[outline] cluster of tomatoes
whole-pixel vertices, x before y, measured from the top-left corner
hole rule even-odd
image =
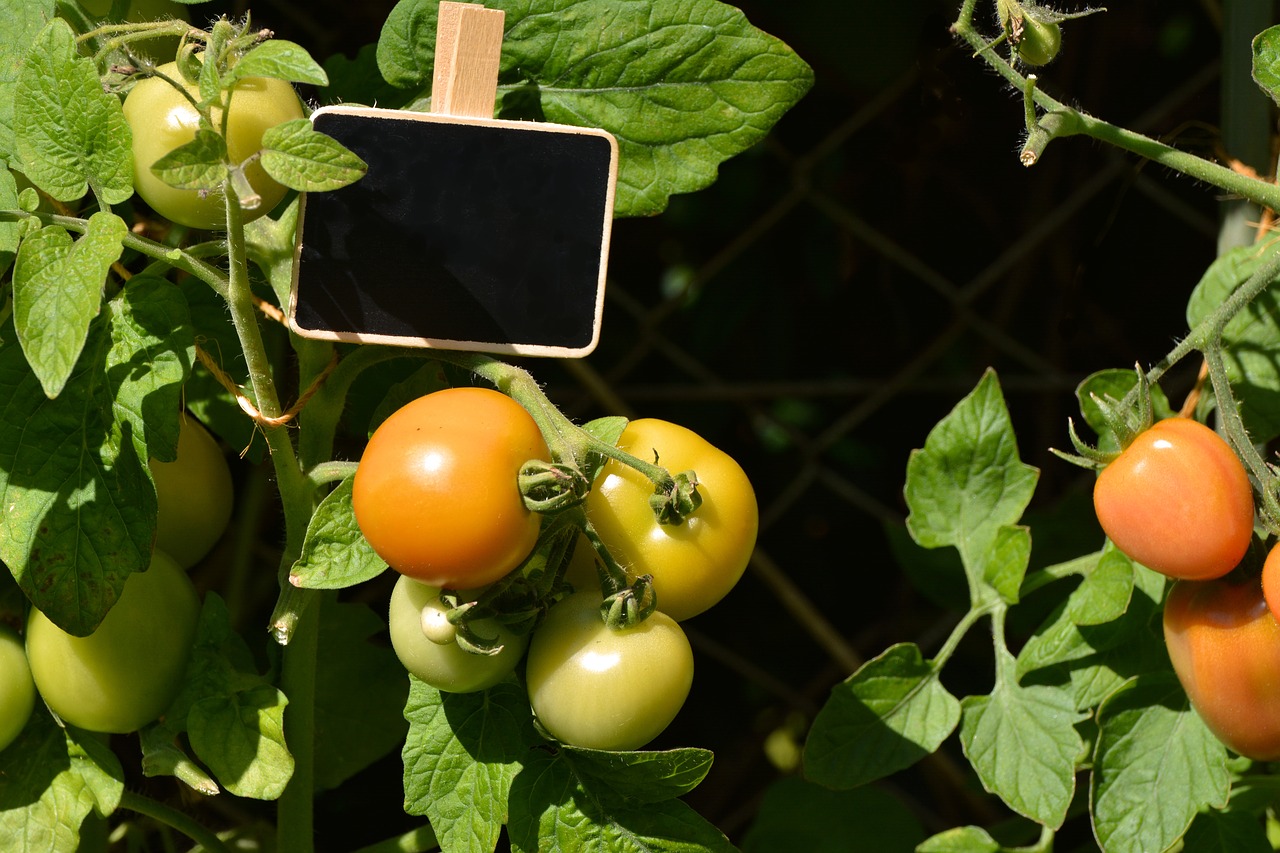
[[[22,637],[8,627],[0,626],[0,751],[17,738],[31,715],[37,695],[65,722],[86,730],[105,733],[124,733],[138,730],[161,715],[178,694],[195,636],[201,601],[187,571],[210,551],[230,520],[233,490],[231,475],[219,445],[193,417],[183,416],[175,462],[150,461],[157,494],[157,537],[148,570],[130,575],[116,603],[93,633],[83,637],[70,634],[37,609],[30,610]],[[203,488],[192,490],[192,482],[201,483]]]
[[[1216,432],[1191,419],[1178,417],[1160,421],[1140,435],[1099,474],[1094,493],[1095,510],[1105,533],[1122,552],[1141,564],[1176,579],[1165,600],[1163,623],[1166,645],[1175,670],[1194,708],[1218,739],[1244,757],[1267,761],[1280,759],[1280,589],[1280,544],[1264,560],[1260,573],[1245,559],[1254,536],[1254,503],[1249,478],[1238,456]]]
[[[512,676],[521,664],[534,716],[545,731],[560,742],[594,749],[625,750],[642,747],[667,727],[683,705],[692,684],[693,654],[679,622],[705,611],[721,599],[741,578],[755,543],[759,516],[752,485],[736,462],[696,434],[673,423],[652,419],[630,421],[616,445],[627,454],[678,471],[695,471],[700,506],[674,524],[660,521],[653,504],[655,484],[645,473],[615,458],[601,466],[582,502],[545,513],[531,511],[520,488],[520,474],[531,460],[552,463],[552,454],[531,414],[510,396],[485,388],[459,387],[428,394],[399,409],[374,430],[354,478],[352,500],[356,519],[369,545],[400,575],[390,600],[389,623],[393,647],[409,673],[445,692],[478,692]],[[653,602],[657,609],[637,607],[631,618],[606,618],[618,601]],[[626,572],[614,585],[601,560]],[[572,513],[578,524],[558,525],[561,513]]]

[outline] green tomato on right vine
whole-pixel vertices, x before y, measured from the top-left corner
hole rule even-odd
[[[655,490],[652,481],[636,469],[611,459],[602,467],[586,500],[586,513],[604,545],[632,579],[647,574],[651,576],[659,610],[679,622],[700,614],[719,602],[739,581],[751,557],[758,532],[758,506],[750,480],[735,460],[689,429],[667,421],[649,418],[629,421],[616,446],[645,461],[655,461],[673,474],[693,469],[703,503],[679,525],[660,525],[648,500]]]

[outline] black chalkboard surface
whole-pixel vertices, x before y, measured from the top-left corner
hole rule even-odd
[[[617,144],[608,132],[560,125],[342,106],[321,108],[311,116],[316,129],[334,137],[368,162],[368,173],[359,181],[336,191],[308,194],[303,202],[289,314],[291,327],[303,337],[532,355],[579,356],[589,353],[598,340],[617,168]]]

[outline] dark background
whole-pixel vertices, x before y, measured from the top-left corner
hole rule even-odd
[[[893,642],[913,640],[931,654],[956,620],[960,579],[938,580],[927,566],[952,565],[953,555],[924,553],[904,539],[902,487],[907,456],[991,365],[999,372],[1025,460],[1043,470],[1032,516],[1036,566],[1096,549],[1102,537],[1090,527],[1089,476],[1054,458],[1046,448],[1067,446],[1066,420],[1077,411],[1074,386],[1094,370],[1156,362],[1186,330],[1185,301],[1215,251],[1219,196],[1214,190],[1081,137],[1055,141],[1035,168],[1021,167],[1022,99],[948,34],[960,0],[825,3],[766,0],[742,5],[752,23],[789,43],[816,71],[816,86],[760,146],[725,164],[714,188],[674,200],[661,217],[616,222],[601,345],[582,362],[526,362],[565,410],[579,420],[612,413],[663,417],[690,426],[738,458],[755,483],[763,514],[758,558],[737,590],[716,609],[687,623],[698,654],[698,676],[688,706],[657,746],[698,745],[716,750],[717,766],[688,802],[740,842],[764,793],[833,684]],[[1119,0],[1104,13],[1066,24],[1062,56],[1039,73],[1043,88],[1090,113],[1208,156],[1216,156],[1221,12],[1214,0]],[[324,56],[373,42],[392,3],[262,0],[251,7],[255,22]],[[906,803],[928,832],[1007,815],[973,779],[953,779],[945,761],[899,774],[886,789]],[[990,647],[978,629],[948,668],[943,681],[958,696],[991,690]],[[347,797],[322,801],[321,832],[366,842],[387,834],[366,827],[379,808]],[[1193,380],[1183,369],[1164,386],[1177,406]],[[1032,601],[1011,627],[1024,638],[1041,612]],[[386,821],[397,821],[399,791],[363,788],[385,798]],[[955,766],[966,767],[953,738],[944,750]],[[840,640],[820,641],[823,626]],[[994,12],[980,18],[994,32]]]

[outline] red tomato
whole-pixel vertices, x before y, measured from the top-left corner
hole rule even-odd
[[[515,400],[492,389],[465,387],[444,390],[421,397],[396,411],[379,426],[368,442],[353,482],[353,507],[357,522],[371,547],[390,567],[425,584],[440,588],[476,588],[495,582],[520,564],[532,550],[539,534],[541,516],[527,510],[517,484],[522,464],[532,459],[550,460],[550,453],[533,418]]]
[[[1195,710],[1214,734],[1233,751],[1257,761],[1280,760],[1280,625],[1270,612],[1257,579],[1238,580],[1234,577],[1202,582],[1177,582],[1166,599],[1163,622],[1167,649],[1178,676]]]
[[[1223,576],[1237,565],[1249,547],[1253,531],[1254,509],[1251,485],[1241,460],[1221,437],[1198,421],[1178,417],[1160,421],[1144,432],[1100,473],[1094,488],[1094,505],[1102,529],[1123,553],[1153,570],[1178,579],[1205,580]]]

